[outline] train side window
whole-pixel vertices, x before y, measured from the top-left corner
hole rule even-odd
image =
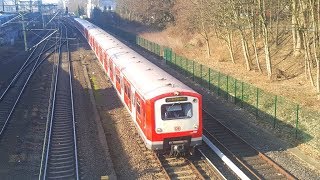
[[[162,120],[183,119],[187,119],[192,117],[193,115],[192,108],[192,104],[190,103],[174,103],[172,104],[163,104],[161,107],[161,116]]]
[[[120,77],[117,73],[116,76],[116,80],[120,85],[121,79],[120,81]]]
[[[124,83],[124,91],[126,95],[129,99],[130,100],[131,100],[131,96],[130,89],[126,83]]]
[[[137,114],[141,114],[141,109],[140,100],[137,99],[136,102],[136,111],[139,113]]]

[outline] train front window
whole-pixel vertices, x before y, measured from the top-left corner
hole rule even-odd
[[[172,104],[165,104],[161,106],[161,116],[162,120],[183,119],[186,119],[191,118],[193,114],[192,109],[192,104],[190,103],[174,103]]]

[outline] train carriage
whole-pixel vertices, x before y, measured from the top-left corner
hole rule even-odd
[[[154,150],[169,150],[173,152],[179,153],[188,151],[190,148],[201,144],[202,140],[202,96],[143,57],[103,30],[85,20],[75,18],[76,26],[88,41],[92,49],[96,54],[102,67],[114,86],[121,100],[129,112],[147,148]]]

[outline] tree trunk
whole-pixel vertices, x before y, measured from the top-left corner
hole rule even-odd
[[[320,8],[320,1],[317,2],[317,4],[315,4],[315,1],[309,1],[310,5],[310,7],[316,7],[316,11],[315,12],[313,8],[311,8],[311,15],[313,30],[313,48],[314,56],[316,63],[317,72],[316,73],[316,89],[317,93],[320,93],[320,69],[319,50],[319,18],[320,16],[319,12]],[[317,13],[317,17],[316,15]]]
[[[243,52],[245,60],[246,67],[249,72],[251,69],[250,58],[249,54],[248,49],[247,41],[243,32],[244,31],[240,29],[241,40],[242,44]]]
[[[309,32],[305,32],[303,33],[304,43],[305,60],[306,69],[305,67],[306,72],[305,72],[307,76],[310,80],[310,82],[313,88],[315,86],[314,81],[312,74],[312,65],[311,58],[310,47],[310,43],[309,38],[307,33]]]
[[[278,0],[277,3],[277,10],[276,17],[277,15],[276,20],[276,41],[275,39],[276,43],[276,46],[280,45],[279,44],[279,22],[280,8],[280,0]]]
[[[232,63],[235,64],[234,54],[233,50],[232,39],[232,33],[230,32],[228,32],[227,39],[227,43],[231,59]]]
[[[270,79],[272,75],[272,68],[271,59],[270,52],[268,35],[268,31],[266,27],[264,29],[265,33],[264,31],[265,36],[264,34],[265,37],[264,38],[264,43],[265,53],[266,65],[268,76]]]
[[[293,44],[293,48],[295,56],[300,54],[302,49],[303,49],[303,37],[301,28],[298,24],[299,14],[300,14],[299,10],[301,7],[299,8],[297,0],[292,0],[292,28]]]
[[[269,35],[267,27],[267,22],[265,12],[265,4],[264,0],[259,0],[260,15],[259,15],[262,26],[264,39],[265,58],[266,62],[266,66],[268,77],[271,78],[272,74],[272,68],[270,52],[269,43]]]
[[[316,31],[317,33],[316,40],[318,47],[317,49],[319,50],[319,32],[320,16],[320,1],[318,1],[317,4],[317,20],[314,21],[317,22]],[[320,57],[316,58],[317,70],[317,87],[318,99],[320,99],[320,62],[319,58]]]
[[[205,37],[207,52],[207,57],[209,58],[211,55],[211,51],[210,46],[209,37],[207,32],[205,32]]]
[[[254,51],[255,58],[257,66],[258,69],[261,74],[262,71],[259,60],[257,48],[256,43],[256,35],[255,31],[256,25],[256,20],[254,12],[254,11],[253,7],[251,10],[252,14],[251,13],[252,17],[252,21],[250,22],[248,23],[250,23],[252,28],[250,28],[251,32],[252,40]]]

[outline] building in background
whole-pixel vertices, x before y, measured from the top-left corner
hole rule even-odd
[[[25,12],[39,12],[40,7],[42,4],[42,0],[0,0],[1,5],[0,6],[0,11],[3,12],[8,13]]]
[[[87,5],[87,17],[90,18],[92,17],[92,14],[93,10],[95,7],[100,9],[102,11],[110,11],[108,10],[113,11],[115,8],[115,4],[116,6],[115,0],[88,0]]]
[[[113,0],[100,0],[100,8],[102,11],[106,9],[107,10],[115,10],[115,1]]]

